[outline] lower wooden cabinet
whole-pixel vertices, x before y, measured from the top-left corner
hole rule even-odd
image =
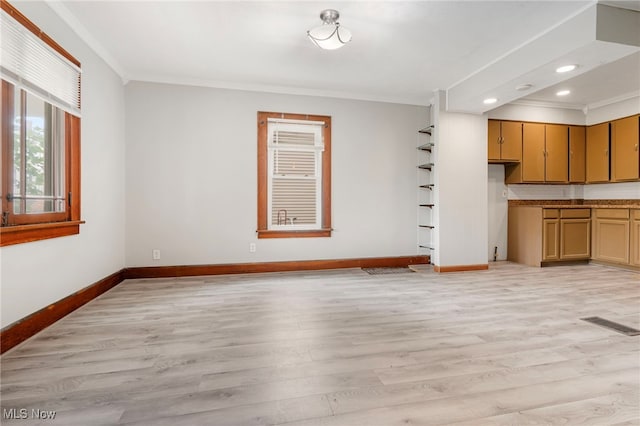
[[[630,220],[631,231],[630,240],[631,248],[630,253],[631,257],[630,262],[632,266],[640,267],[640,209],[635,209],[630,211],[631,221]]]
[[[508,226],[508,260],[535,266],[540,266],[547,262],[551,262],[575,260],[586,260],[590,258],[591,208],[567,208],[561,209],[521,206],[509,207]]]
[[[629,264],[630,256],[630,232],[629,209],[594,209],[593,230],[594,228],[592,245],[593,249],[593,259],[608,262],[624,264]]]
[[[560,260],[578,260],[590,258],[591,254],[591,230],[590,209],[564,209],[561,211],[559,244],[560,250]]]

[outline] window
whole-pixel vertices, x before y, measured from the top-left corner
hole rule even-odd
[[[2,146],[0,150],[2,206],[0,229],[0,242],[2,246],[79,233],[80,215],[80,64],[9,4],[1,1],[2,47],[0,56],[1,92],[1,118]]]
[[[331,197],[331,117],[294,114],[258,112],[258,238],[314,237],[329,237],[331,233]]]

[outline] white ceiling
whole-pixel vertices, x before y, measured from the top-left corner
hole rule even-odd
[[[277,1],[49,1],[50,6],[78,32],[126,80],[139,80],[305,94],[311,94],[427,105],[435,89],[447,90],[556,27],[596,2],[572,0],[568,1],[358,1],[351,2]],[[616,93],[638,90],[638,55],[594,72],[594,79],[587,73],[578,77],[572,97],[562,102],[589,103],[611,94],[603,88],[605,81],[615,85]],[[341,13],[340,23],[352,31],[353,41],[337,51],[321,51],[306,38],[306,30],[320,24],[319,12],[327,8],[335,8]],[[532,94],[530,99],[557,101],[553,88]]]

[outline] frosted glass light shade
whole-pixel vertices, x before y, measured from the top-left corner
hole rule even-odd
[[[326,50],[334,50],[343,46],[351,40],[352,36],[349,30],[337,24],[324,24],[308,31],[307,33],[310,40],[311,40],[319,47]]]

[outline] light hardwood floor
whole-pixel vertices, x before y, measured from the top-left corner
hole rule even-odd
[[[107,424],[177,425],[441,425],[640,425],[640,336],[631,337],[579,320],[589,316],[599,316],[640,329],[640,274],[596,265],[562,266],[541,269],[500,262],[481,272],[436,274],[421,266],[415,274],[369,275],[360,269],[127,281],[2,356],[1,371],[2,424],[90,425]],[[7,420],[10,409],[56,410],[55,420]]]

